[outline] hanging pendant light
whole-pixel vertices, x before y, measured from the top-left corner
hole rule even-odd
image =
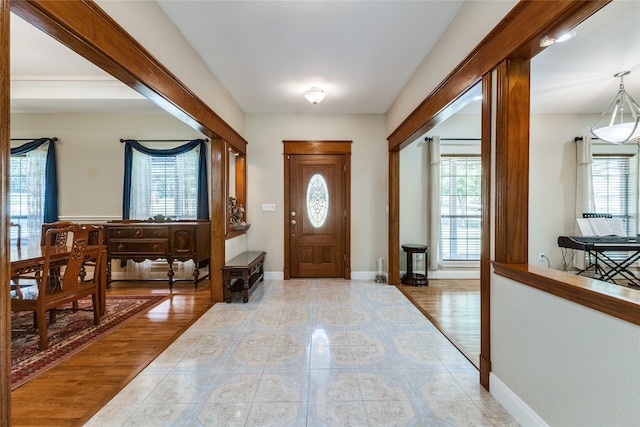
[[[625,71],[614,74],[614,77],[620,78],[619,90],[616,96],[593,126],[589,128],[592,134],[597,138],[606,142],[617,144],[622,144],[628,141],[640,138],[640,107],[628,94],[624,88],[623,77],[629,73],[629,71]]]

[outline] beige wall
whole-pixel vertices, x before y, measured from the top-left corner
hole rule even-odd
[[[384,115],[248,115],[246,127],[249,144],[247,148],[248,182],[248,222],[252,223],[248,235],[248,245],[251,250],[266,250],[266,270],[272,272],[282,272],[284,267],[284,219],[283,205],[284,201],[283,140],[352,140],[351,195],[351,268],[357,278],[359,272],[366,277],[369,271],[372,279],[375,271],[374,257],[387,255],[387,147],[384,132]],[[275,203],[276,212],[261,212],[262,203]]]
[[[530,181],[529,204],[530,208],[529,223],[529,263],[547,266],[547,261],[538,261],[538,255],[541,251],[547,255],[552,268],[562,269],[562,252],[557,243],[558,235],[575,235],[576,153],[576,145],[574,138],[588,133],[588,127],[597,120],[598,115],[572,114],[532,115],[530,129]],[[638,162],[638,144],[613,145],[592,140],[592,153],[613,154],[636,154],[634,162]]]
[[[491,389],[501,402],[523,425],[577,426],[637,426],[640,419],[640,366],[637,361],[640,350],[640,326],[619,319],[496,275],[491,286],[491,350],[492,368]],[[522,402],[536,413],[528,413]]]
[[[95,2],[113,18],[157,59],[213,110],[218,115],[240,134],[244,135],[244,113],[235,101],[208,68],[195,51],[164,13],[155,1],[120,1],[99,0]]]

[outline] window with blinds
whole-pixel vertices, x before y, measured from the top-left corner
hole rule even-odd
[[[173,218],[197,218],[197,161],[184,161],[184,156],[179,155],[170,157],[149,157],[149,175],[150,179],[149,192],[149,215],[154,216],[158,214]]]
[[[481,248],[481,160],[479,156],[442,156],[441,161],[441,231],[443,255],[443,261],[479,260]]]
[[[596,212],[604,212],[609,213],[615,218],[621,219],[628,235],[635,235],[637,230],[637,208],[636,204],[637,196],[636,188],[637,174],[632,166],[632,156],[593,156],[592,169],[592,179],[594,208]]]
[[[10,191],[9,196],[10,214],[10,221],[21,225],[22,229],[26,231],[28,214],[28,190],[27,186],[28,168],[28,163],[26,155],[13,155],[10,159]],[[10,239],[13,244],[17,240],[18,229],[11,226],[10,231]]]

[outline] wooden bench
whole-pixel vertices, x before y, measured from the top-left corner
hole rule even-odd
[[[264,260],[267,252],[252,251],[241,253],[241,254],[226,263],[221,268],[223,275],[224,286],[223,295],[224,299],[227,303],[231,303],[231,293],[235,291],[242,291],[243,303],[249,302],[249,291],[257,281],[264,281]]]

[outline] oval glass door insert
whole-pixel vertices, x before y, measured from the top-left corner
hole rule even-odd
[[[321,174],[315,174],[310,179],[308,184],[306,197],[307,213],[309,220],[314,227],[317,228],[321,227],[325,222],[327,218],[329,201],[328,189],[326,181]]]

